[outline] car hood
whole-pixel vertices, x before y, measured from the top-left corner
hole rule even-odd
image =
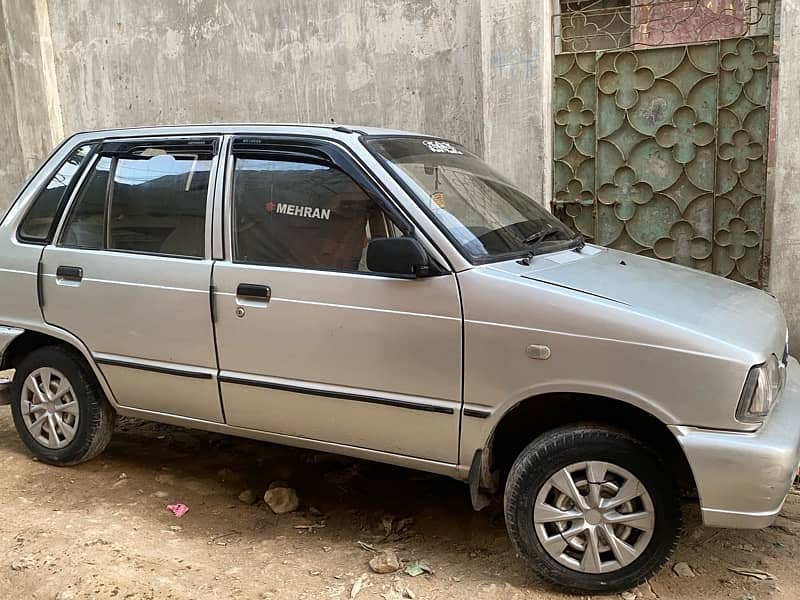
[[[786,340],[786,322],[781,309],[774,298],[762,291],[715,275],[658,260],[588,245],[582,252],[569,251],[536,256],[527,267],[514,261],[492,265],[527,280],[567,289],[585,295],[628,306],[630,310],[697,334],[766,358],[771,352],[781,356]]]

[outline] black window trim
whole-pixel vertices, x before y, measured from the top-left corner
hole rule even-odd
[[[378,277],[386,279],[415,279],[411,276],[332,268],[292,265],[240,260],[235,257],[233,198],[235,163],[237,157],[246,156],[250,158],[267,155],[274,156],[275,160],[298,161],[329,165],[341,171],[350,178],[371,198],[403,235],[417,238],[417,224],[399,208],[400,203],[379,183],[379,179],[348,147],[337,140],[321,137],[263,133],[255,134],[240,133],[232,134],[227,157],[226,179],[229,174],[231,182],[225,181],[223,206],[231,208],[230,219],[223,219],[224,238],[229,240],[230,255],[226,258],[233,264],[245,266],[279,268]],[[453,273],[451,266],[432,262],[429,277]],[[445,256],[438,247],[426,239],[446,261]]]
[[[214,159],[219,159],[219,152],[221,145],[221,135],[212,133],[199,135],[150,136],[139,138],[113,138],[92,141],[95,145],[92,154],[92,163],[88,170],[85,163],[82,168],[86,170],[73,180],[75,184],[80,183],[79,187],[71,190],[68,199],[68,210],[59,219],[60,229],[57,227],[54,233],[58,232],[58,239],[53,243],[61,248],[91,252],[105,252],[198,261],[208,260],[207,256],[190,256],[153,252],[111,248],[108,247],[108,225],[114,177],[118,159],[140,147],[156,147],[175,148],[197,152],[198,144],[191,147],[185,144],[189,140],[199,140],[211,146],[210,158],[212,162],[211,171],[215,170]],[[104,202],[104,215],[103,248],[83,248],[63,245],[63,238],[79,199],[79,195],[100,158],[105,157],[111,158],[111,162]],[[215,193],[210,177],[206,197],[206,218]],[[206,241],[204,232],[204,247]]]
[[[88,166],[93,160],[100,145],[98,139],[77,143],[53,171],[50,177],[37,192],[27,208],[23,217],[19,219],[16,231],[16,240],[21,243],[43,246],[51,244],[57,231],[65,210],[68,205],[74,191]],[[47,234],[46,238],[36,238],[24,235],[21,231],[29,215],[49,184],[76,151],[85,146],[92,146],[81,162],[69,183],[65,188],[59,201]]]

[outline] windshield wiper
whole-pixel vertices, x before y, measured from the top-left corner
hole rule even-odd
[[[531,259],[536,255],[536,251],[542,242],[552,235],[560,231],[551,225],[547,225],[543,229],[532,234],[524,239],[523,242],[530,245],[531,247],[527,255],[517,262],[529,267]],[[585,245],[585,241],[582,233],[578,232],[574,236],[570,238],[568,248],[572,249],[579,252]]]
[[[570,240],[570,248],[578,252],[585,247],[586,243],[583,235],[581,232],[577,232]]]
[[[557,231],[555,227],[551,224],[547,224],[544,228],[530,235],[522,240],[524,244],[534,244],[539,242],[543,240],[551,235]]]
[[[530,249],[527,255],[518,262],[528,267],[532,258],[534,257],[539,246],[544,240],[554,234],[559,233],[559,230],[552,225],[548,224],[545,227],[523,239],[523,243],[530,245]]]

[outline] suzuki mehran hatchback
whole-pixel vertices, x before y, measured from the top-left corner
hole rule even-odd
[[[96,457],[108,444],[117,414],[354,456],[442,474],[466,481],[476,510],[502,493],[508,532],[515,547],[540,575],[571,590],[594,592],[626,590],[653,575],[674,547],[681,528],[681,493],[697,493],[705,525],[754,529],[768,526],[780,511],[800,461],[800,368],[788,354],[786,322],[775,300],[759,290],[683,267],[590,245],[460,144],[427,136],[366,128],[311,126],[214,125],[82,132],[63,143],[25,185],[0,224],[0,369],[14,369],[13,382],[0,386],[22,440],[41,461],[68,466]]]

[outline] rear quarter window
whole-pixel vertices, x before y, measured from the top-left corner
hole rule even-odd
[[[21,240],[36,243],[47,243],[51,241],[54,230],[69,195],[93,147],[92,143],[78,147],[62,164],[55,174],[33,202],[22,222],[18,230],[18,236]]]

